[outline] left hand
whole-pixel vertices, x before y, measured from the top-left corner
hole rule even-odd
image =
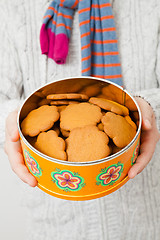
[[[141,172],[145,168],[152,158],[153,155],[156,147],[156,145],[160,138],[160,135],[157,128],[156,123],[155,115],[151,106],[143,99],[139,97],[137,97],[135,98],[140,108],[142,115],[142,122],[141,137],[140,154],[137,159],[136,162],[131,168],[128,173],[129,178],[133,178]]]

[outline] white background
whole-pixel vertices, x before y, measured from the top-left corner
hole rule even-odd
[[[6,155],[1,146],[0,151],[0,163],[1,161],[0,168],[0,239],[3,240],[24,240],[25,238],[26,221],[25,218],[26,214],[26,210],[24,206],[23,205],[22,197],[21,184],[25,185],[18,178],[12,171],[10,167],[9,162]]]

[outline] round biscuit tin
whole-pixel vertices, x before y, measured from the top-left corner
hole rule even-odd
[[[56,197],[68,200],[89,200],[101,197],[111,193],[118,189],[128,181],[129,179],[127,174],[129,170],[135,162],[137,158],[139,150],[141,125],[142,120],[140,110],[134,98],[122,87],[103,79],[90,77],[75,77],[73,78],[59,79],[40,88],[30,95],[24,102],[19,111],[18,118],[18,126],[25,163],[31,174],[37,179],[39,188],[45,192]],[[131,115],[137,125],[137,131],[135,136],[131,142],[124,148],[118,152],[103,159],[97,159],[96,161],[82,162],[72,162],[55,159],[43,154],[33,147],[30,141],[23,134],[21,130],[21,123],[31,110],[35,109],[44,104],[48,104],[46,96],[53,93],[79,93],[85,92],[90,97],[101,97],[115,101],[125,106],[129,109]]]

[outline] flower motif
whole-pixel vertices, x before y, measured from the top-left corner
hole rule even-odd
[[[139,152],[139,140],[138,142],[133,153],[133,155],[131,159],[131,165],[134,165],[135,161],[136,162]]]
[[[84,179],[83,178],[79,176],[75,176],[72,172],[64,170],[65,171],[56,172],[52,172],[51,175],[53,179],[56,183],[58,187],[64,190],[68,190],[77,191],[81,189],[81,188],[84,184],[82,183],[84,183]]]
[[[100,184],[101,182],[102,186],[105,186],[111,184],[112,184],[116,181],[118,180],[121,175],[121,173],[123,170],[123,164],[116,164],[111,166],[108,168],[104,170],[106,171],[102,170],[103,173],[99,174],[97,177],[97,178],[98,184],[100,180]]]
[[[32,174],[39,177],[40,176],[42,175],[42,172],[36,160],[32,157],[28,151],[24,150],[24,154],[26,162],[27,165]]]

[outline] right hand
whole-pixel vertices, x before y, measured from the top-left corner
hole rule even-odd
[[[26,183],[32,187],[33,187],[37,186],[37,182],[38,183],[35,177],[30,174],[26,166],[25,165],[20,142],[20,138],[17,125],[17,111],[13,111],[15,112],[10,113],[7,118],[6,121],[6,130],[5,128],[6,133],[5,144],[4,148],[10,162],[11,167],[12,169],[21,180]]]

